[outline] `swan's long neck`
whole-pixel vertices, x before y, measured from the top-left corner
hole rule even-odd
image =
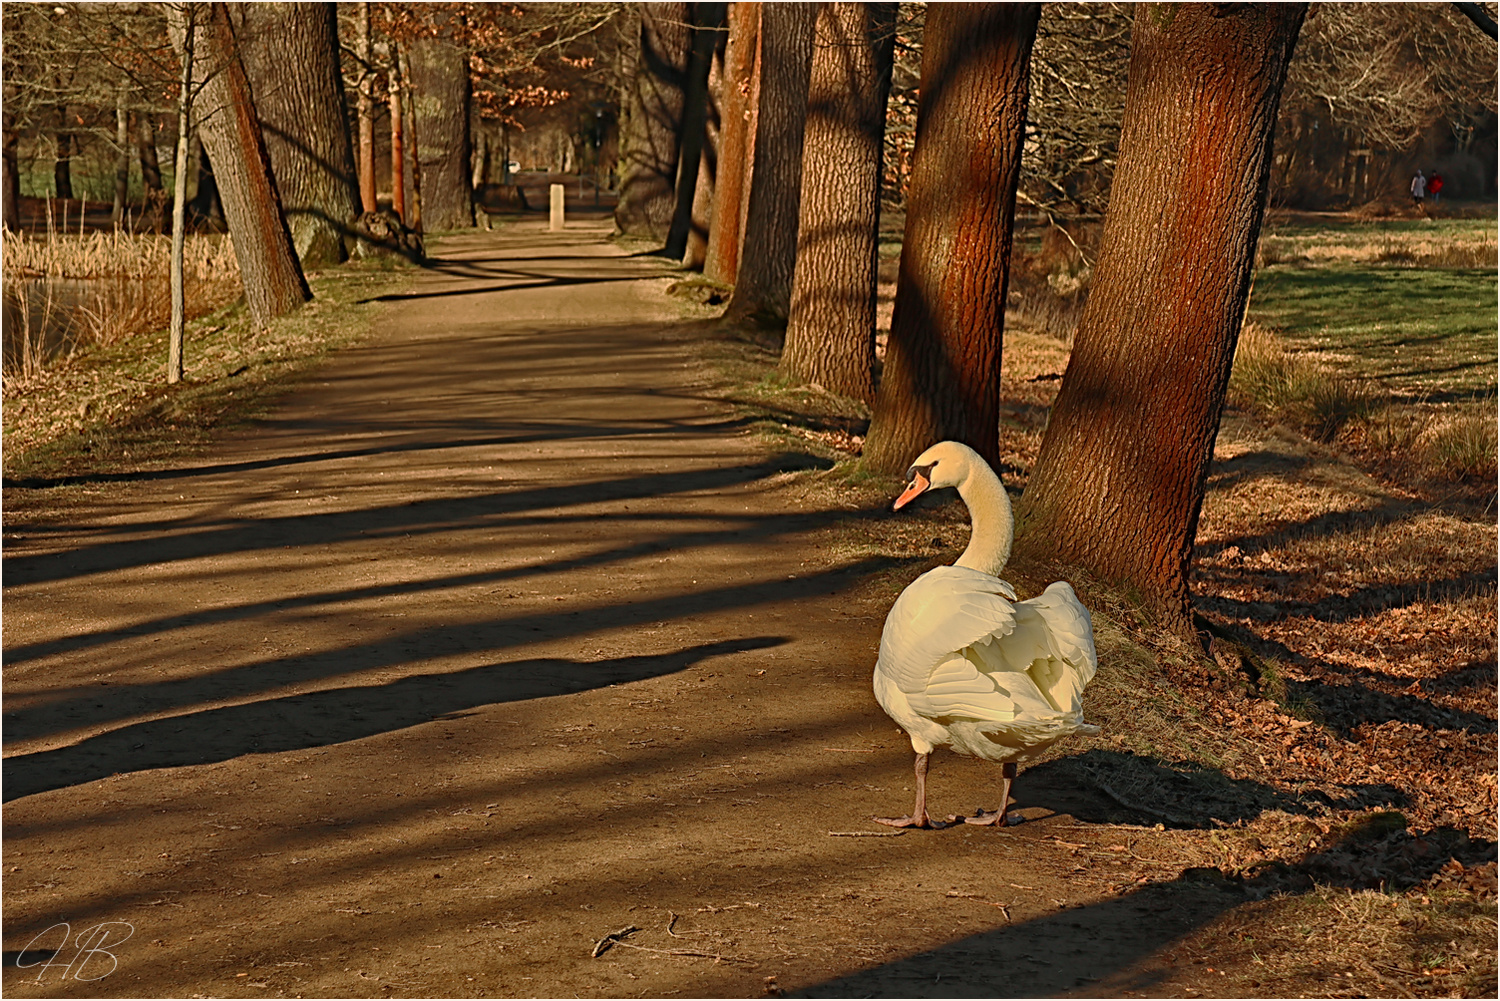
[[[986,462],[970,462],[970,472],[956,488],[969,510],[971,521],[971,539],[966,549],[954,565],[974,569],[997,576],[1010,557],[1013,540],[1013,519],[1011,505],[1003,484]]]

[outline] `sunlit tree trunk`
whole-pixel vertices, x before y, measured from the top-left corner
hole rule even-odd
[[[617,230],[622,234],[666,241],[674,212],[686,79],[691,47],[690,5],[685,3],[638,3],[640,28],[638,53],[621,133],[619,198],[614,217]]]
[[[972,447],[992,465],[998,465],[999,380],[1013,219],[1028,96],[1028,65],[1040,11],[1039,4],[945,4],[930,5],[924,36],[920,103],[896,303],[883,371],[864,452],[866,465],[883,472],[900,472],[925,448],[940,440],[958,440]]]
[[[886,101],[891,75],[897,3],[824,3],[820,5],[809,89],[797,251],[790,312],[779,371],[793,380],[818,384],[833,393],[868,400],[873,394],[877,246]]]
[[[335,4],[319,2],[236,3],[229,8],[282,205],[303,268],[318,268],[338,263],[347,257],[344,240],[358,211],[358,190],[343,94]]]
[[[376,190],[374,131],[375,127],[373,53],[371,34],[370,4],[366,0],[361,0],[357,6],[357,39],[358,53],[361,63],[357,92],[358,140],[358,168],[362,212],[374,212],[378,210]]]
[[[406,224],[407,220],[405,193],[406,180],[405,173],[403,88],[399,68],[399,58],[396,46],[392,43],[392,65],[388,73],[388,97],[391,138],[392,211]]]
[[[117,227],[123,224],[129,184],[130,151],[129,140],[129,114],[124,105],[124,94],[117,96],[116,110],[116,154],[114,196],[112,211],[112,220]]]
[[[204,12],[203,4],[187,3],[168,8],[168,16],[180,62],[180,69],[177,117],[177,136],[174,158],[174,189],[172,207],[170,274],[171,310],[169,332],[169,355],[167,365],[167,382],[176,384],[184,375],[185,277],[184,261],[187,197],[187,171],[189,151],[198,37],[197,25]]]
[[[254,323],[261,327],[273,318],[297,308],[311,296],[290,238],[256,115],[249,82],[241,65],[230,17],[223,3],[214,3],[200,13],[196,37],[195,79],[203,81],[195,110],[204,144],[213,166],[227,224],[241,272],[248,308]]]
[[[1306,5],[1163,4],[1138,6],[1117,168],[1091,292],[1035,467],[1018,510],[1022,550],[1084,568],[1103,580],[1125,587],[1181,634],[1192,633],[1187,577],[1205,483],[1245,304],[1267,194],[1273,127],[1286,70]]]
[[[721,127],[717,157],[717,168],[704,267],[705,277],[732,285],[737,275],[743,224],[746,183],[753,154],[753,96],[757,85],[756,70],[758,58],[761,3],[737,2],[729,6],[729,33],[724,60],[724,79],[720,91],[722,96]]]
[[[742,255],[727,316],[735,320],[751,319],[772,325],[784,324],[789,309],[796,252],[804,130],[817,4],[772,2],[763,6],[761,18],[761,47],[759,85],[756,97],[756,132],[742,245],[755,250]]]

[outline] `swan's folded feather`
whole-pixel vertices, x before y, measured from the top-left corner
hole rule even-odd
[[[942,566],[925,573],[905,589],[894,604],[886,620],[877,668],[888,676],[903,693],[914,695],[926,689],[934,669],[954,654],[988,638],[1008,635],[1014,628],[1013,591],[1006,582],[969,568]]]

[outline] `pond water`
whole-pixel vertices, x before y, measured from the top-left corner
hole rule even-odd
[[[19,371],[25,364],[28,353],[34,361],[46,361],[66,353],[75,346],[87,323],[84,311],[94,297],[92,283],[86,280],[66,279],[26,278],[6,281],[3,290],[3,309],[0,313],[0,354],[5,372]]]

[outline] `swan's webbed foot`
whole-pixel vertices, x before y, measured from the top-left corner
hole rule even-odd
[[[963,817],[953,816],[948,819],[951,824],[961,821],[969,825],[1002,827],[1015,825],[1023,822],[1023,817],[1018,811],[1007,814],[1004,810],[987,811],[980,808],[973,817]]]

